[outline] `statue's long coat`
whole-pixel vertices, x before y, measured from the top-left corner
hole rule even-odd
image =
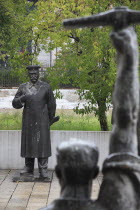
[[[51,120],[55,115],[56,104],[55,101],[53,93],[50,87],[46,82],[38,81],[36,81],[38,82],[34,85],[30,82],[22,84],[19,88],[12,103],[14,108],[19,109],[23,107],[24,107],[23,112],[22,127],[21,148],[21,156],[24,157],[30,157],[34,158],[37,157],[41,157],[43,158],[51,156],[51,152],[50,131],[50,126],[49,124]],[[25,104],[21,104],[21,96],[22,96],[27,94],[27,98]]]

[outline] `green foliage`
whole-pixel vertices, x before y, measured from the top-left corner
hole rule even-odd
[[[35,41],[37,38],[34,34],[33,30],[34,30],[36,24],[35,24],[33,18],[32,20],[32,15],[35,11],[30,10],[32,9],[33,3],[31,3],[26,0],[21,0],[23,1],[17,0],[1,0],[0,3],[0,18],[1,22],[0,41],[0,59],[4,61],[8,58],[8,62],[7,64],[9,68],[14,69],[15,74],[21,77],[22,80],[26,80],[25,71],[25,66],[29,65],[37,54],[35,49],[36,45]],[[32,44],[34,50],[32,53],[29,49],[31,40],[34,40],[34,44]],[[5,67],[0,67],[3,68]]]
[[[115,51],[110,41],[109,34],[112,30],[108,27],[104,28],[100,27],[101,28],[82,29],[65,31],[55,22],[59,29],[56,38],[52,33],[51,37],[53,43],[57,43],[57,46],[61,47],[57,55],[57,60],[55,66],[47,70],[49,71],[48,78],[50,78],[52,84],[56,89],[63,80],[63,84],[67,84],[71,83],[75,86],[79,88],[77,92],[78,92],[80,99],[86,99],[88,105],[85,104],[84,108],[80,109],[78,105],[75,109],[75,112],[82,115],[94,112],[100,121],[100,125],[102,130],[108,130],[108,127],[106,117],[106,112],[110,105],[111,101],[111,97],[116,75],[116,70]],[[95,14],[109,9],[116,6],[120,6],[124,5],[129,7],[133,9],[139,9],[140,4],[136,1],[125,0],[123,1],[118,1],[114,0],[109,3],[106,1],[92,1],[72,0],[70,1],[56,1],[59,6],[59,14],[62,19],[69,18],[78,17],[86,15]],[[139,31],[139,27],[137,27],[137,31]]]
[[[106,105],[107,101],[109,104],[111,95],[114,82],[115,70],[115,63],[113,59],[114,57],[114,51],[111,44],[108,35],[111,29],[105,28],[87,29],[66,31],[60,29],[57,35],[61,48],[57,55],[57,60],[55,66],[47,70],[49,71],[48,78],[50,78],[52,84],[56,89],[62,80],[64,85],[73,82],[73,85],[79,88],[78,92],[80,99],[86,99],[88,102],[88,107],[86,104],[83,110],[78,108],[80,107],[76,107],[75,112],[79,114],[86,114],[90,113],[94,111],[100,121],[101,113],[101,107],[105,106],[102,111],[104,115],[108,108]],[[60,5],[61,14],[62,18],[74,17],[92,14],[103,10],[108,7],[108,3],[105,0],[103,3],[103,7],[99,7],[99,2],[95,1],[94,3],[90,1],[86,1],[86,3],[82,1],[65,1],[65,6]],[[53,43],[58,43],[56,39],[53,39]],[[107,125],[103,130],[108,130]]]
[[[0,34],[1,50],[4,51],[8,52],[8,56],[10,52],[13,56],[15,51],[19,50],[19,47],[24,46],[24,45],[26,41],[23,32],[25,32],[24,27],[25,29],[25,21],[24,19],[27,12],[26,9],[26,5],[25,0],[24,1],[16,0],[18,1],[10,0],[1,0],[0,5],[0,10],[1,30]]]
[[[22,1],[18,0],[1,0],[0,5],[1,9],[2,29],[0,33],[1,49],[1,58],[5,59],[6,54],[9,58],[9,64],[20,77],[26,81],[25,72],[25,66],[31,63],[37,64],[36,57],[42,48],[47,52],[57,47],[58,47],[57,58],[55,66],[47,69],[47,78],[51,83],[53,89],[58,89],[61,83],[66,84],[72,83],[74,87],[78,87],[78,94],[81,99],[86,99],[88,103],[83,109],[76,107],[75,112],[79,114],[87,114],[93,112],[99,119],[102,130],[107,130],[106,112],[108,109],[111,102],[111,97],[115,79],[116,71],[115,51],[110,41],[109,34],[112,30],[110,27],[104,27],[83,29],[65,30],[62,25],[62,21],[67,18],[74,18],[82,16],[91,15],[111,9],[112,7],[125,5],[132,9],[140,10],[140,1],[136,0],[113,0],[109,2],[105,0],[99,1],[101,0],[57,0],[49,1],[39,0],[35,3],[32,3],[25,0]],[[138,36],[138,40],[140,40],[140,28],[138,25],[136,29]],[[33,51],[29,51],[31,39]],[[59,96],[59,91],[57,91],[57,95]]]

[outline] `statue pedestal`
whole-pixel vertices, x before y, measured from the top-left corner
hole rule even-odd
[[[52,170],[48,170],[48,177],[44,178],[40,177],[39,176],[38,170],[34,170],[34,175],[30,175],[26,174],[22,175],[21,176],[20,171],[17,171],[13,177],[13,182],[51,182],[52,180],[53,175],[53,171]]]

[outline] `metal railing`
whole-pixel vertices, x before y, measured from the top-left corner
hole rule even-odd
[[[19,78],[18,76],[12,74],[11,71],[7,70],[0,70],[0,88],[7,88],[18,87],[22,82]]]

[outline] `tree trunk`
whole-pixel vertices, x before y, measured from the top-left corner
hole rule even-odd
[[[100,124],[101,130],[104,131],[108,131],[109,129],[108,130],[108,125],[106,113],[106,98],[105,100],[97,101],[98,105],[98,117]]]

